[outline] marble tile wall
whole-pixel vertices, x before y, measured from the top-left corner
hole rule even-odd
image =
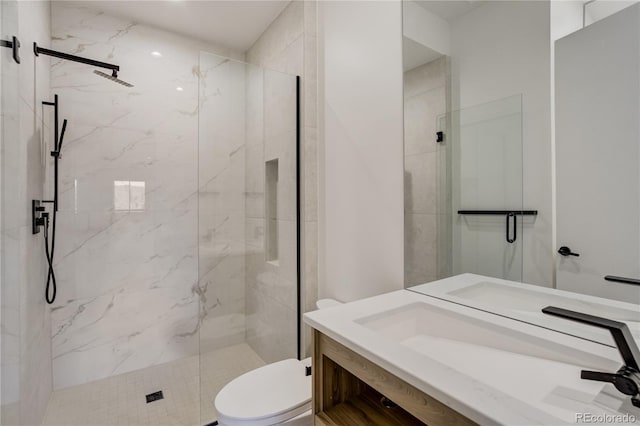
[[[45,272],[43,234],[31,235],[31,199],[42,199],[46,173],[45,161],[51,130],[39,102],[49,95],[49,59],[36,57],[27,50],[21,49],[22,64],[18,65],[12,61],[9,49],[2,49],[2,236],[2,337],[2,402],[0,423],[4,425],[33,425],[41,423],[51,390],[50,312],[44,300]],[[47,47],[50,43],[49,20],[50,3],[42,1],[8,1],[2,3],[2,40],[17,35],[23,46],[30,46],[34,40]]]
[[[1,92],[0,103],[0,141],[2,147],[0,151],[0,175],[2,191],[0,214],[1,225],[0,242],[1,269],[0,292],[0,386],[0,424],[19,425],[21,384],[20,377],[20,290],[21,286],[20,255],[20,229],[25,223],[18,220],[18,214],[23,211],[22,206],[10,202],[17,197],[12,193],[11,188],[18,188],[20,177],[16,169],[21,157],[19,139],[19,109],[21,101],[18,92],[18,78],[19,66],[13,62],[10,51],[3,48],[0,52],[0,88]],[[5,39],[18,34],[18,10],[16,1],[0,2],[0,38]],[[26,195],[18,198],[26,203]]]
[[[445,215],[441,215],[442,204],[440,188],[444,163],[442,159],[444,147],[436,143],[435,137],[437,130],[442,130],[443,116],[446,111],[446,70],[447,62],[445,56],[407,71],[404,73],[405,174],[405,287],[411,286],[436,280],[439,276],[438,260],[444,253],[439,253],[442,241],[439,237],[439,223]]]
[[[247,199],[255,200],[254,209],[247,207],[247,237],[255,249],[247,256],[247,341],[266,362],[296,356],[296,332],[297,314],[296,309],[295,228],[295,179],[291,174],[295,172],[295,135],[282,128],[295,128],[295,122],[282,122],[295,117],[294,112],[281,114],[285,109],[296,104],[291,102],[295,88],[286,77],[266,70],[264,77],[265,114],[278,110],[278,115],[264,116],[264,146],[247,147]],[[293,1],[246,53],[247,62],[287,74],[302,76],[302,102],[301,176],[302,196],[302,295],[303,311],[313,310],[317,294],[317,177],[316,142],[317,138],[316,109],[317,88],[316,69],[316,1]],[[278,264],[265,262],[263,253],[264,219],[264,161],[275,156],[285,159],[280,168],[284,175],[278,189],[284,207],[278,209],[282,214],[278,224],[279,234],[280,260]],[[310,333],[306,328],[303,337],[303,356],[310,351]],[[271,102],[279,109],[271,109]]]
[[[199,162],[199,232],[198,239],[201,312],[200,349],[202,354],[232,344],[244,342],[246,325],[245,316],[245,268],[246,259],[245,217],[245,196],[246,143],[245,126],[248,94],[251,90],[246,81],[257,71],[246,64],[203,52],[200,56],[200,79]]]
[[[196,354],[198,350],[198,330],[201,319],[236,302],[236,295],[212,295],[198,283],[198,244],[222,230],[219,217],[207,218],[214,227],[198,235],[198,69],[201,50],[212,51],[230,57],[243,58],[241,54],[65,2],[54,2],[52,8],[52,44],[55,49],[121,65],[120,78],[135,85],[130,89],[94,75],[92,67],[68,61],[51,60],[51,91],[60,95],[61,117],[69,119],[61,161],[61,200],[56,257],[59,284],[58,297],[52,311],[53,384],[56,389],[87,382]],[[199,300],[207,307],[199,311]]]
[[[254,81],[248,85],[251,89],[247,102],[258,104],[248,108],[247,125],[247,198],[252,200],[247,205],[246,227],[247,239],[246,278],[247,341],[267,363],[296,355],[296,279],[297,275],[296,230],[296,131],[295,110],[296,104],[295,77],[270,70],[261,70],[252,75]],[[267,260],[265,227],[266,223],[266,203],[276,204],[276,225],[278,254],[276,258]],[[265,200],[266,177],[265,162],[278,159],[277,199]]]

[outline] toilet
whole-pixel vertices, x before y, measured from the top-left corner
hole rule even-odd
[[[307,375],[307,367],[311,367],[311,357],[303,360],[288,359],[277,362],[255,369],[240,376],[228,383],[217,395],[214,402],[218,415],[218,421],[220,426],[266,426],[282,424],[289,426],[305,426],[314,424],[311,414],[312,380],[311,375]],[[338,301],[330,299],[321,299],[316,302],[316,308],[324,309],[339,305]]]

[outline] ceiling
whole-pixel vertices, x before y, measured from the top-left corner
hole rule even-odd
[[[100,0],[85,1],[68,2],[116,16],[131,19],[139,23],[149,25],[244,52],[248,50],[291,0],[219,0],[209,1],[165,0],[106,1]]]
[[[450,22],[467,13],[481,5],[485,1],[477,0],[446,0],[442,1],[420,0],[416,0],[415,3],[436,15]]]

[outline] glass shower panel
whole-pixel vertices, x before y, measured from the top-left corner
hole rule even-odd
[[[297,202],[297,125],[296,118],[297,94],[296,77],[206,53],[200,54],[199,144],[199,252],[200,336],[201,416],[203,425],[218,419],[214,404],[215,397],[225,384],[242,374],[265,364],[297,356],[298,341]]]
[[[521,94],[511,97],[452,112],[450,126],[452,226],[452,251],[451,266],[453,275],[470,272],[509,280],[522,281],[523,250],[523,222],[529,218],[523,215],[522,105]]]
[[[0,219],[1,223],[0,238],[1,249],[0,284],[0,425],[19,424],[21,387],[20,376],[20,279],[22,275],[19,269],[22,247],[27,234],[26,220],[23,215],[24,209],[16,200],[26,199],[26,193],[20,194],[16,193],[16,189],[22,187],[18,184],[20,175],[16,168],[21,157],[21,148],[19,143],[19,133],[18,110],[19,105],[18,86],[19,65],[12,59],[12,49],[0,47],[0,167],[1,197]],[[7,41],[18,35],[18,17],[16,1],[0,1],[0,39]]]

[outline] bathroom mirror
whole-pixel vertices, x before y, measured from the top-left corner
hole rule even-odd
[[[540,312],[543,307],[553,305],[627,322],[640,340],[640,130],[637,125],[640,107],[640,5],[635,1],[511,1],[403,1],[403,40],[405,103],[405,286],[414,291],[612,345],[608,332],[548,317]],[[431,92],[420,100],[416,87],[418,76]]]

